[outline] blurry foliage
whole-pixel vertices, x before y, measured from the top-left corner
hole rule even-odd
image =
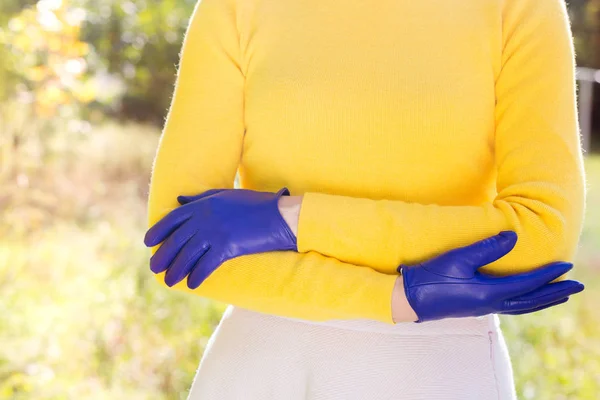
[[[21,95],[25,91],[34,97],[44,116],[54,116],[61,104],[67,103],[78,106],[77,112],[88,111],[90,102],[98,102],[105,113],[127,119],[145,120],[158,124],[162,123],[171,98],[181,42],[196,0],[146,0],[128,1],[106,0],[101,2],[89,0],[42,0],[35,2],[4,0],[0,5],[0,74],[0,99]]]
[[[87,60],[93,47],[80,39],[84,12],[80,9],[68,7],[59,0],[42,0],[34,7],[27,7],[18,12],[14,12],[0,28],[0,47],[3,53],[0,63],[4,83],[0,87],[0,100],[2,104],[0,111],[0,180],[25,167],[23,163],[45,163],[49,155],[54,133],[66,128],[74,131],[89,125],[82,119],[91,117],[86,106],[100,98],[98,84],[89,77]]]
[[[152,122],[158,126],[162,123],[170,101],[180,46],[195,0],[148,0],[130,1],[54,0],[26,1],[2,0],[0,6],[0,133],[0,181],[24,168],[23,163],[45,163],[52,154],[53,133],[66,130],[72,134],[69,140],[77,140],[90,133],[90,123],[96,123],[106,115]]]
[[[569,0],[568,2],[571,19],[572,28],[575,38],[575,42],[578,61],[578,65],[587,67],[600,69],[600,0]]]
[[[208,300],[168,291],[159,285],[147,269],[148,252],[141,239],[146,220],[146,201],[148,177],[158,138],[157,129],[141,126],[111,124],[93,127],[88,139],[61,144],[70,134],[55,133],[54,156],[43,164],[31,165],[3,184],[0,196],[0,238],[0,310],[0,383],[0,400],[87,399],[176,399],[187,390],[208,337],[217,324],[224,306]]]
[[[126,88],[117,114],[123,117],[149,121],[161,124],[170,102],[182,39],[196,0],[144,0],[130,1],[110,0],[104,1],[78,0],[84,5],[87,12],[87,21],[84,27],[83,38],[94,46],[98,55],[104,62],[110,73],[120,77],[124,81]]]
[[[39,2],[37,9],[29,8],[22,11],[19,15],[12,18],[3,32],[2,40],[10,52],[12,64],[11,72],[20,82],[12,88],[6,88],[5,94],[18,96],[23,104],[32,104],[35,115],[42,118],[52,117],[58,114],[60,107],[66,104],[85,105],[95,99],[97,90],[89,86],[84,74],[88,65],[85,60],[90,50],[89,44],[80,40],[80,26],[83,19],[83,13],[76,9],[69,9],[57,3],[46,2]]]

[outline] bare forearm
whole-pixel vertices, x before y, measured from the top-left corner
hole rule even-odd
[[[410,305],[406,296],[404,288],[403,279],[402,275],[399,275],[396,282],[392,295],[392,318],[394,323],[407,322],[414,322],[418,320],[418,317],[413,309]]]
[[[297,236],[298,230],[298,226],[299,214],[302,202],[303,196],[282,196],[279,200],[278,204],[280,213],[294,234]]]

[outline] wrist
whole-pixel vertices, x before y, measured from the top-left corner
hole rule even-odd
[[[415,312],[410,305],[406,296],[404,285],[403,276],[399,275],[396,280],[396,281],[392,295],[392,318],[394,323],[407,322],[415,322],[419,319]]]
[[[299,215],[303,196],[281,196],[278,201],[278,209],[284,220],[287,224],[292,232],[297,238],[298,231],[298,227]]]

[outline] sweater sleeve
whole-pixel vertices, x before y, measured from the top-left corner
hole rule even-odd
[[[243,71],[240,65],[239,42],[236,26],[236,9],[230,0],[202,0],[196,7],[185,36],[174,94],[153,167],[149,197],[149,221],[150,227],[178,205],[176,197],[181,194],[196,194],[212,188],[232,188],[241,155],[244,135]],[[270,252],[234,258],[224,263],[196,290],[189,289],[184,280],[173,288],[260,312],[311,320],[366,318],[391,323],[391,296],[397,275],[384,274],[367,267],[349,264],[314,252]],[[157,280],[164,285],[164,273],[156,275]]]
[[[564,0],[504,0],[502,20],[502,65],[496,80],[496,109],[495,154],[497,170],[497,195],[491,202],[475,206],[458,206],[428,205],[391,200],[375,200],[312,192],[305,193],[300,212],[298,232],[298,247],[300,252],[315,251],[348,262],[371,266],[381,271],[392,271],[401,263],[415,263],[457,247],[463,246],[505,230],[515,230],[519,238],[515,248],[506,256],[483,268],[490,273],[502,274],[526,271],[556,260],[572,261],[576,251],[584,213],[585,181],[576,109],[574,52],[569,20]]]

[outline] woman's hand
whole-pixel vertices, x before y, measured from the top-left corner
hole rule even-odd
[[[281,196],[278,201],[278,209],[283,218],[296,238],[298,234],[298,228],[299,214],[302,202],[303,196],[291,196]],[[184,205],[188,203],[213,194],[221,192],[225,190],[232,190],[230,189],[211,189],[199,195],[191,196],[179,196],[178,200],[181,205]]]
[[[280,250],[297,250],[296,237],[279,212],[278,203],[280,197],[289,195],[287,188],[283,188],[276,193],[254,191],[245,189],[214,189],[193,197],[179,196],[178,201],[183,205],[174,210],[147,231],[144,241],[147,247],[153,247],[163,242],[150,261],[151,270],[155,273],[160,273],[166,270],[165,283],[169,286],[173,286],[188,276],[187,283],[189,288],[195,289],[215,270],[226,260],[243,255]]]
[[[480,273],[478,269],[500,258],[512,250],[518,238],[515,232],[506,231],[468,246],[452,250],[437,257],[413,266],[401,265],[398,269],[402,276],[404,295],[396,293],[395,321],[410,321],[403,299],[405,299],[418,318],[418,322],[442,319],[485,315],[493,313],[510,314],[522,314],[536,311],[566,302],[570,295],[583,291],[584,287],[580,282],[567,280],[554,283],[549,283],[564,274],[572,268],[572,264],[563,262],[552,263],[533,271],[504,277],[497,277]]]

